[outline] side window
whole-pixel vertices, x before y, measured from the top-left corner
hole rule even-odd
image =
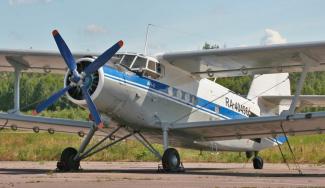
[[[194,105],[198,104],[197,103],[197,97],[193,95],[190,95],[190,102]]]
[[[157,65],[156,63],[157,69],[157,73],[161,74],[162,72],[162,68],[160,63],[158,63]]]
[[[182,100],[186,100],[186,92],[182,91],[181,92],[181,98]]]
[[[168,87],[168,95],[173,96],[173,88],[172,87]]]
[[[149,61],[148,64],[148,69],[153,70],[151,71],[156,71],[156,63],[152,61]]]
[[[179,91],[175,88],[173,88],[173,96],[176,97],[177,97],[177,91]]]

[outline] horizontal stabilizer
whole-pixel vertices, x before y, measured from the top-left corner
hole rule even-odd
[[[298,107],[325,107],[325,95],[300,95],[298,99],[298,104],[297,102]],[[291,102],[294,97],[293,95],[288,95],[290,96],[260,96],[259,99],[262,99],[269,103],[273,103],[271,104],[276,105],[290,106]]]

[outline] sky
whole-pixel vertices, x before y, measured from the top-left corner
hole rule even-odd
[[[86,51],[95,52],[103,52],[120,39],[124,40],[125,45],[122,50],[143,53],[147,27],[150,23],[148,35],[148,53],[153,54],[157,53],[201,49],[205,42],[228,48],[242,46],[249,46],[264,45],[276,43],[290,43],[314,41],[325,41],[325,0],[319,0],[218,0],[206,0],[202,1],[186,0],[166,0],[162,1],[144,0],[32,0],[1,0],[0,5],[0,49],[9,49],[58,50],[51,34],[52,29],[58,29],[73,53]]]

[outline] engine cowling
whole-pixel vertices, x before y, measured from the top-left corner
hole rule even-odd
[[[102,90],[104,85],[104,72],[102,67],[95,72],[83,78],[84,79],[84,83],[87,85],[88,91],[93,101],[96,99]],[[69,100],[76,104],[81,105],[85,105],[87,104],[83,97],[81,87],[77,86],[70,89],[66,94]],[[81,74],[86,67],[91,63],[94,62],[95,58],[93,57],[83,57],[85,58],[81,58],[76,61],[77,67],[77,71]],[[65,76],[64,83],[65,87],[71,83],[70,79],[72,75],[73,74],[69,71],[68,70]]]

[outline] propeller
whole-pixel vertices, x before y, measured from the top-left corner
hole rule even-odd
[[[36,115],[51,105],[55,102],[70,89],[74,87],[80,87],[82,90],[82,95],[86,102],[92,117],[97,126],[101,128],[103,127],[103,123],[101,119],[100,115],[88,91],[89,90],[88,77],[93,73],[102,67],[123,45],[123,41],[121,40],[108,49],[98,57],[95,61],[90,64],[80,73],[77,70],[77,66],[74,58],[70,50],[65,42],[57,30],[53,30],[52,34],[54,38],[58,48],[63,58],[69,69],[72,73],[71,81],[69,85],[55,93],[50,97],[46,100],[39,104],[36,108],[31,114]]]

